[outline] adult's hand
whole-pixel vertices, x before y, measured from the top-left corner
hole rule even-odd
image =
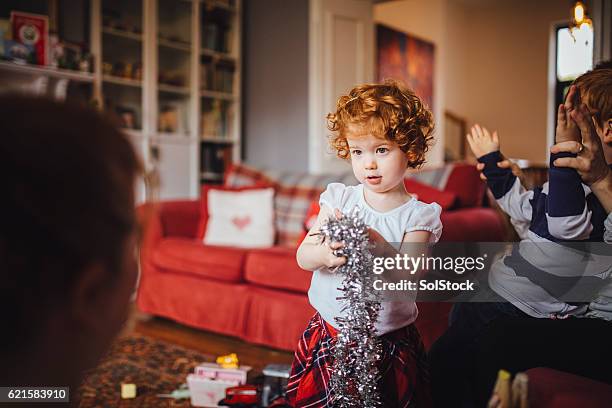
[[[605,159],[601,142],[593,124],[587,107],[582,103],[578,108],[573,110],[571,114],[572,119],[576,122],[580,130],[582,138],[582,143],[574,141],[568,141],[559,143],[551,147],[551,153],[568,152],[578,155],[575,157],[558,158],[554,161],[554,165],[558,167],[570,167],[577,170],[585,184],[590,185],[596,184],[611,176],[610,171]]]
[[[601,141],[596,131],[592,121],[587,107],[582,103],[578,108],[573,110],[571,114],[572,119],[576,122],[580,130],[582,138],[582,143],[571,141],[562,142],[551,147],[551,153],[568,152],[578,155],[574,157],[559,158],[554,161],[554,165],[558,167],[568,167],[576,169],[584,183],[590,186],[592,190],[608,213],[612,212],[612,172],[606,162]]]

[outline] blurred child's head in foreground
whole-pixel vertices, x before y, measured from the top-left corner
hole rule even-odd
[[[2,131],[0,142],[0,180],[4,193],[0,202],[0,307],[5,333],[1,341],[3,362],[10,358],[19,360],[18,367],[5,366],[10,373],[0,370],[0,378],[4,375],[18,376],[19,369],[26,375],[55,375],[57,380],[76,381],[79,370],[91,366],[104,351],[125,322],[137,272],[135,255],[137,230],[134,197],[135,180],[142,167],[127,137],[110,122],[93,109],[39,98],[14,95],[0,96],[0,120]],[[37,374],[31,369],[38,359],[44,359],[40,364],[42,371]]]

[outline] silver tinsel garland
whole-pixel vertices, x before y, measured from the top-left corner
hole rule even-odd
[[[380,407],[381,401],[378,386],[379,375],[378,364],[381,357],[381,346],[375,330],[375,324],[381,307],[380,296],[373,288],[374,275],[372,274],[373,258],[367,225],[363,222],[358,209],[354,209],[339,219],[331,217],[321,229],[321,233],[330,241],[342,242],[344,247],[336,251],[336,255],[346,257],[348,261],[334,272],[344,276],[341,289],[343,296],[339,298],[343,303],[343,317],[336,319],[339,329],[335,346],[335,357],[330,385],[335,407],[347,408],[358,407]]]

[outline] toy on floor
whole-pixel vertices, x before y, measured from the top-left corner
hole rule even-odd
[[[124,399],[132,399],[136,398],[137,392],[137,388],[135,384],[129,383],[127,384],[121,384],[121,398]]]
[[[226,406],[240,408],[253,408],[258,406],[259,398],[257,388],[252,385],[243,385],[239,386],[227,388],[225,392],[226,394],[225,398],[218,402],[218,406]]]
[[[239,362],[236,354],[235,353],[231,353],[231,354],[219,356],[216,360],[216,363],[220,365],[222,368],[229,369],[233,369],[238,368],[239,364]]]
[[[272,406],[272,401],[277,400],[285,396],[287,384],[290,375],[291,367],[290,365],[282,364],[269,364],[263,368],[264,381],[261,398],[261,407],[268,407]]]
[[[213,407],[218,406],[218,401],[227,396],[226,389],[246,384],[247,374],[250,369],[248,366],[238,366],[234,368],[225,368],[218,364],[210,363],[202,363],[194,369],[194,373],[187,376],[192,406]],[[237,357],[230,356],[230,360],[237,363]]]
[[[286,398],[287,397],[282,396],[273,400],[268,407],[269,408],[292,408],[292,407],[288,402]]]

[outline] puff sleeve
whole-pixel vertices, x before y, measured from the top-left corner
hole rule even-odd
[[[440,217],[441,213],[441,207],[436,203],[427,204],[418,202],[420,205],[409,217],[405,232],[420,231],[426,231],[431,232],[430,242],[436,242],[440,239],[442,232],[442,225]]]
[[[325,205],[332,210],[336,208],[341,208],[341,205],[346,187],[343,183],[329,183],[325,191],[320,195],[319,202],[319,206]]]

